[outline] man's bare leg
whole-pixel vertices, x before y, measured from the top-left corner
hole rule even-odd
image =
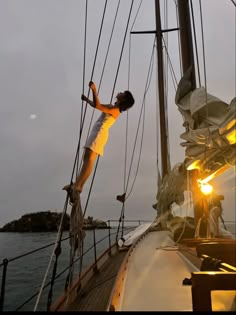
[[[83,160],[83,164],[80,173],[77,178],[75,184],[75,189],[81,193],[83,189],[83,187],[86,181],[90,175],[92,171],[95,159],[97,158],[97,153],[96,153],[88,148],[85,148]]]

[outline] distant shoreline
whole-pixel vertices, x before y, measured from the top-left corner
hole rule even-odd
[[[30,213],[23,215],[20,219],[12,221],[6,224],[1,228],[0,227],[0,232],[17,232],[21,233],[34,232],[57,232],[61,223],[62,213],[47,211],[40,212]],[[99,220],[92,217],[88,216],[88,218],[84,218],[83,226],[83,230],[102,229],[108,229],[110,228],[105,221]],[[70,217],[67,213],[63,219],[62,229],[65,231],[70,231]]]

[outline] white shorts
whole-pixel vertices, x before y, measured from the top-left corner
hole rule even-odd
[[[99,155],[103,156],[104,150],[104,148],[107,142],[108,138],[108,130],[105,129],[101,129],[97,134],[96,130],[92,130],[88,138],[84,147],[87,148],[91,149],[91,150]]]

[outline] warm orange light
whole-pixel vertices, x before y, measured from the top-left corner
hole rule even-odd
[[[222,135],[228,140],[229,144],[235,144],[236,142],[236,118],[234,118],[225,125],[224,126],[224,127],[219,128],[219,134]]]
[[[229,143],[230,145],[231,143],[231,145],[236,143],[236,129],[231,130],[233,131],[228,132],[225,136],[227,139]]]
[[[216,272],[210,271],[208,271],[207,274],[212,275],[216,275]]]
[[[232,165],[226,164],[224,165],[214,172],[212,173],[208,176],[203,179],[202,177],[200,181],[202,184],[206,184],[206,183],[221,175],[228,170],[231,166]]]
[[[187,166],[187,170],[201,169],[200,168],[200,166],[201,160],[197,160],[193,161],[190,165]]]
[[[209,183],[204,183],[200,182],[200,188],[202,192],[204,195],[208,195],[212,193],[213,189],[212,185],[208,184]]]

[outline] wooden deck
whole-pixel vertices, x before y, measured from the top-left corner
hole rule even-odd
[[[117,252],[117,254],[111,257],[100,269],[88,282],[86,286],[81,291],[76,301],[70,305],[67,309],[67,311],[106,311],[112,288],[121,265],[128,251],[122,252]]]
[[[116,311],[192,311],[192,298],[190,285],[183,285],[183,280],[191,277],[191,272],[199,271],[199,269],[180,254],[178,249],[173,240],[170,231],[154,231],[147,234],[141,241],[137,243],[132,252],[127,263],[126,273],[124,275],[123,285],[120,289],[120,299],[114,307]]]

